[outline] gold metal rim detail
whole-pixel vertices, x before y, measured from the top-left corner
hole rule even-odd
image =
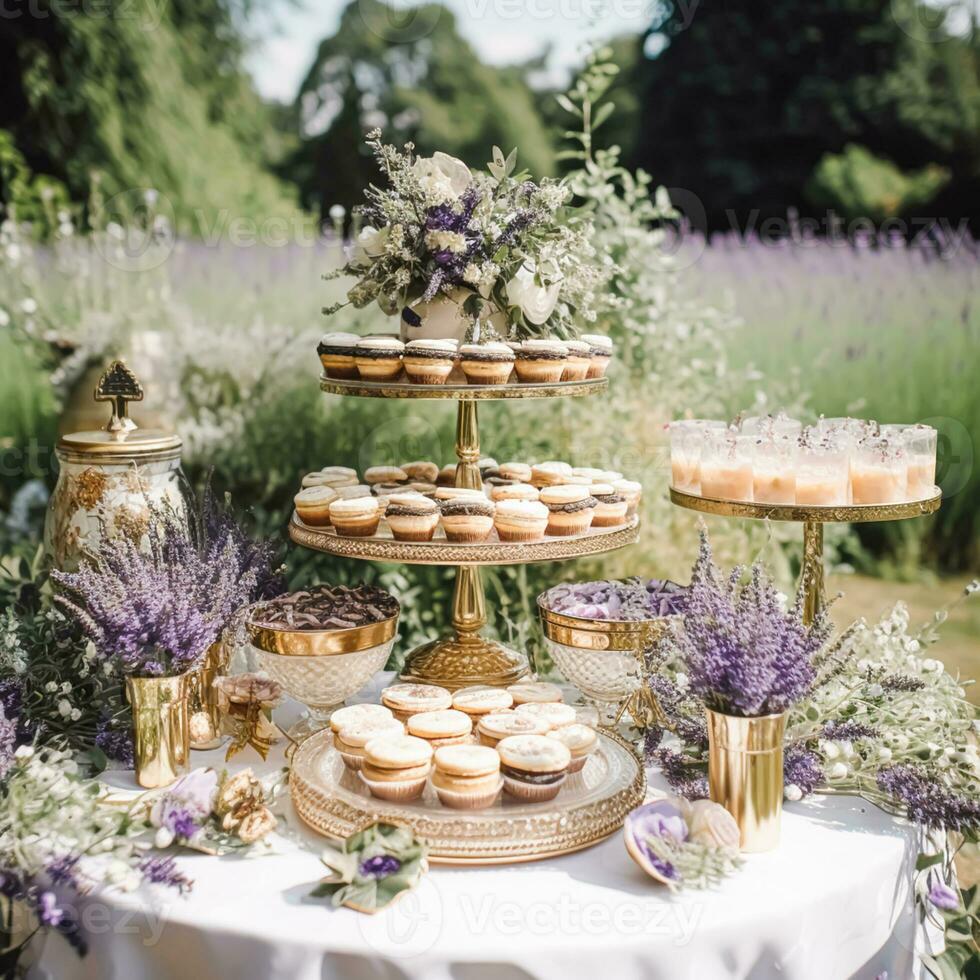
[[[249,622],[246,625],[252,644],[267,653],[296,657],[315,657],[341,655],[363,651],[380,645],[392,639],[396,633],[400,610],[389,619],[353,628],[316,631],[291,630],[257,626]]]
[[[544,592],[537,599],[538,610],[544,633],[547,638],[565,646],[599,652],[635,652],[644,641],[663,634],[678,616],[655,617],[645,620],[629,621],[601,620],[570,616],[550,610],[543,604]]]
[[[404,382],[374,382],[357,379],[334,379],[321,374],[320,387],[325,393],[361,397],[457,400],[499,400],[527,398],[578,397],[594,395],[605,391],[609,385],[606,377],[585,380],[550,383],[511,383],[499,385],[449,384],[437,385],[423,385]]]
[[[908,519],[933,513],[939,509],[943,496],[937,487],[934,496],[921,500],[901,503],[829,506],[784,505],[731,501],[699,496],[670,487],[670,499],[676,505],[703,513],[720,516],[792,522],[833,523],[862,523]]]

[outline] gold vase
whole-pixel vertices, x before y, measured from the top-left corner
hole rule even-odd
[[[167,786],[189,771],[190,742],[189,727],[189,710],[190,678],[188,673],[171,677],[126,677],[127,694],[133,712],[135,772],[138,785],[149,789]]]
[[[709,781],[710,799],[724,806],[736,820],[741,834],[740,844],[742,852],[760,852],[774,849],[779,843],[783,790],[783,746],[786,721],[786,713],[751,718],[737,717],[706,709],[709,744]]]
[[[212,749],[221,744],[221,720],[214,683],[215,679],[227,672],[231,657],[229,648],[222,640],[218,640],[208,648],[199,668],[190,673],[190,710],[193,715],[201,714],[207,717],[207,737],[202,736],[191,740],[191,747],[199,750]]]

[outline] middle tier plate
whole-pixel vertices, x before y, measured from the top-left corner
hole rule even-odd
[[[377,535],[368,537],[347,537],[338,535],[332,527],[321,528],[305,525],[294,512],[290,522],[289,533],[292,540],[301,546],[344,557],[376,561],[434,565],[491,565],[518,564],[583,557],[611,551],[635,543],[639,534],[638,519],[617,527],[591,529],[583,534],[557,537],[551,536],[529,542],[500,542],[493,530],[486,541],[473,544],[448,541],[441,533],[430,542],[408,542],[395,540],[384,526]]]

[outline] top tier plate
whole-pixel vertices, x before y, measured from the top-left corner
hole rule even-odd
[[[889,521],[913,518],[933,513],[939,509],[942,497],[938,486],[931,497],[909,502],[873,504],[854,504],[843,506],[827,506],[744,502],[705,497],[689,493],[670,487],[670,499],[675,504],[695,511],[721,516],[791,522],[832,523],[859,523]]]
[[[499,400],[525,398],[577,397],[588,396],[605,391],[608,386],[608,378],[540,384],[536,383],[510,383],[498,385],[481,385],[462,383],[452,383],[437,385],[415,384],[401,381],[381,382],[329,378],[321,373],[320,388],[327,393],[358,397],[466,400]]]

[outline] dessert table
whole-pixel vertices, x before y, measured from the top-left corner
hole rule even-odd
[[[286,824],[272,855],[211,857],[185,851],[177,858],[180,869],[195,881],[185,897],[161,888],[89,897],[80,913],[92,940],[88,956],[79,960],[58,935],[49,936],[27,975],[50,980],[125,978],[234,977],[238,980],[326,980],[330,978],[412,978],[416,980],[544,980],[612,976],[619,980],[733,977],[770,978],[875,978],[886,972],[891,980],[919,975],[916,949],[924,939],[914,911],[910,884],[917,851],[913,828],[857,798],[829,797],[786,805],[781,846],[771,853],[747,856],[744,868],[715,890],[671,893],[645,876],[630,859],[618,834],[583,852],[538,862],[483,868],[434,866],[416,890],[372,917],[306,897],[326,871],[317,856],[325,841],[304,827],[286,802]],[[230,766],[268,773],[284,765],[281,745],[264,764],[239,755]],[[223,750],[195,753],[194,764],[223,767]],[[106,781],[118,788],[134,788],[129,773],[108,773]],[[657,773],[649,772],[653,790],[665,788]]]

